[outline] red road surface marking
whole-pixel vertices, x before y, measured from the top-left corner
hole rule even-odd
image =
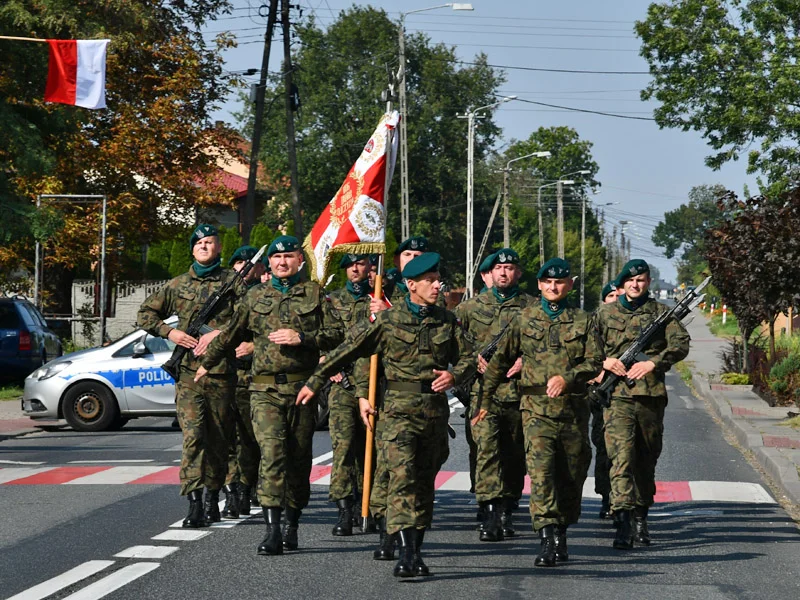
[[[55,468],[45,472],[14,480],[7,482],[6,485],[19,485],[42,484],[46,485],[61,484],[83,477],[107,470],[113,468],[110,466],[88,466],[86,467],[65,467]]]

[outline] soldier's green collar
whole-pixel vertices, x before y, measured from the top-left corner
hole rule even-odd
[[[514,285],[514,286],[501,290],[496,286],[492,287],[492,291],[496,299],[501,303],[503,303],[515,297],[519,294],[520,290],[519,285]]]
[[[273,276],[271,280],[273,288],[277,290],[283,294],[287,294],[292,287],[296,284],[300,282],[301,275],[299,272],[289,277],[283,279]]]
[[[196,276],[201,279],[207,277],[220,267],[221,261],[219,256],[215,261],[207,265],[203,265],[195,260],[193,263],[192,268]]]
[[[419,319],[423,319],[431,315],[433,310],[434,310],[434,306],[426,305],[420,305],[415,303],[410,300],[410,295],[405,295],[405,301],[406,305],[410,312]]]
[[[626,295],[619,296],[619,301],[623,307],[630,311],[634,311],[636,310],[647,302],[649,298],[649,291],[640,297],[634,300],[629,300]]]
[[[362,298],[368,295],[371,291],[371,287],[369,284],[369,280],[368,278],[358,282],[351,282],[349,279],[346,283],[346,288],[349,293],[356,299]]]
[[[543,310],[550,318],[552,320],[556,319],[568,306],[568,302],[566,298],[558,302],[548,302],[542,295],[541,300],[541,305]]]

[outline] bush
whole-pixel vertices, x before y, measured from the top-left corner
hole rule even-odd
[[[786,405],[797,402],[800,390],[800,352],[791,351],[784,357],[775,363],[770,370],[767,381],[770,389],[777,398],[779,405]]]
[[[730,385],[750,385],[750,377],[747,373],[726,372],[721,375],[720,380],[724,383]]]

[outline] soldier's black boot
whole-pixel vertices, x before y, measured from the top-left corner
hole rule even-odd
[[[187,528],[195,528],[208,527],[208,522],[205,520],[203,508],[203,493],[201,488],[188,493],[189,507],[189,511],[187,516],[182,523],[182,527]]]
[[[283,532],[283,548],[290,551],[294,551],[298,549],[298,537],[299,519],[301,515],[301,510],[287,506],[285,513],[285,522]]]
[[[228,484],[223,487],[223,492],[225,496],[225,503],[221,514],[222,518],[229,519],[239,519],[238,494],[238,484],[234,483],[235,484]]]
[[[400,556],[399,560],[395,566],[393,572],[393,576],[405,578],[416,576],[414,569],[414,553],[416,545],[417,530],[414,528],[407,528],[399,531],[399,537],[401,546],[400,551]]]
[[[337,501],[339,513],[337,524],[332,528],[332,535],[337,536],[351,536],[353,533],[353,497],[348,497]]]
[[[247,516],[251,515],[251,499],[250,501],[251,488],[248,486],[239,485],[238,504],[238,510],[240,515]]]
[[[615,511],[615,517],[617,525],[617,532],[612,546],[616,549],[629,549],[633,548],[634,542],[634,533],[631,521],[631,511],[627,510]]]
[[[637,506],[634,513],[634,524],[635,534],[634,538],[637,543],[648,546],[651,544],[651,539],[649,533],[647,522],[648,508],[646,507]]]
[[[601,508],[598,516],[601,519],[607,519],[611,517],[610,500],[609,495],[603,495],[602,498]]]
[[[555,557],[558,562],[563,562],[568,561],[569,557],[567,543],[567,525],[555,525]]]
[[[480,541],[496,542],[504,539],[500,513],[500,505],[499,501],[495,500],[489,502],[486,506],[486,518],[480,532]]]
[[[416,576],[428,576],[431,574],[428,567],[425,564],[421,556],[421,549],[424,539],[425,529],[418,529],[416,533],[415,547],[413,557],[412,567]]]
[[[263,516],[266,523],[266,536],[257,549],[259,555],[283,555],[283,542],[280,525],[282,508],[272,508],[262,507]]]
[[[483,523],[486,518],[486,502],[478,502],[478,508],[476,514],[476,521],[480,523],[479,529],[482,528]]]
[[[503,504],[503,510],[501,518],[502,531],[504,538],[509,538],[514,537],[515,533],[513,526],[513,511],[515,507],[515,501],[510,498],[505,498]]]
[[[219,490],[212,490],[207,488],[204,501],[204,506],[205,520],[209,523],[220,522],[221,518],[219,506]]]
[[[552,567],[556,565],[555,538],[554,525],[548,525],[540,529],[539,533],[541,540],[541,550],[534,562],[534,566]]]
[[[374,551],[373,556],[374,560],[380,560],[384,561],[389,560],[394,560],[395,556],[395,535],[389,534],[386,530],[386,524],[385,517],[375,517],[375,521],[379,534],[379,547]]]

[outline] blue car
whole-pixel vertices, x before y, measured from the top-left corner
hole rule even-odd
[[[62,347],[59,337],[49,328],[44,319],[35,306],[22,297],[0,298],[0,378],[7,380],[20,380],[52,359],[62,355]]]

